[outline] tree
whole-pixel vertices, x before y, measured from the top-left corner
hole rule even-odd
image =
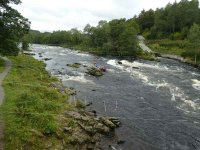
[[[200,26],[194,23],[190,29],[189,31],[188,38],[188,39],[191,44],[191,49],[187,50],[181,54],[183,57],[188,58],[194,62],[195,63],[200,62]]]
[[[25,18],[16,10],[10,7],[10,3],[16,4],[20,4],[20,0],[1,0],[0,5],[0,53],[4,54],[5,55],[17,55],[19,51],[18,46],[19,42],[21,42],[23,37],[26,33],[28,33],[30,26],[30,22]]]
[[[195,48],[200,47],[200,26],[195,23],[194,23],[192,27],[190,28],[188,36],[188,40],[192,43]]]
[[[140,25],[140,29],[142,32],[146,29],[150,30],[150,28],[154,26],[154,19],[155,15],[153,10],[151,9],[147,11],[143,10],[138,17],[138,22]]]

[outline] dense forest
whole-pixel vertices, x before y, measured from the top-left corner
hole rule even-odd
[[[187,35],[189,32],[190,27],[195,23],[198,24],[200,23],[200,13],[199,4],[198,0],[190,0],[192,1],[185,0],[181,0],[179,3],[175,2],[172,4],[169,3],[165,8],[156,9],[155,11],[151,9],[147,11],[143,10],[138,16],[134,16],[140,26],[140,32],[144,34],[147,38],[152,39],[157,39],[168,38],[176,40],[179,39],[183,39],[187,38]]]

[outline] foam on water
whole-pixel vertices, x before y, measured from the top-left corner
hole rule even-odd
[[[174,102],[178,102],[177,107],[177,108],[182,110],[186,113],[188,113],[192,110],[191,109],[196,111],[196,110],[200,109],[200,108],[199,104],[194,101],[190,100],[188,96],[185,94],[183,90],[178,87],[166,82],[167,81],[153,81],[139,69],[133,69],[133,67],[145,67],[162,70],[169,71],[169,68],[165,66],[156,65],[142,64],[144,63],[134,62],[132,63],[126,60],[121,60],[122,64],[118,64],[117,60],[110,60],[106,63],[113,66],[121,70],[122,71],[130,73],[130,74],[132,78],[135,77],[139,78],[142,82],[148,85],[156,88],[156,92],[157,90],[161,90],[165,92],[169,92],[171,95],[171,100]],[[194,82],[193,86],[198,89],[199,86],[200,88],[200,81],[199,81],[195,79],[192,81]],[[182,69],[177,69],[178,71],[182,71]]]
[[[149,80],[147,76],[142,73],[142,72],[132,68],[133,67],[135,67],[133,64],[125,60],[121,61],[123,64],[123,65],[118,64],[117,60],[110,60],[106,63],[117,68],[118,69],[119,69],[124,72],[130,73],[130,74],[132,78],[135,77],[136,77],[142,80],[142,82],[147,83],[148,83]]]
[[[63,81],[74,81],[82,83],[95,84],[92,80],[89,80],[85,78],[84,73],[77,72],[78,76],[74,76],[64,75],[57,75],[57,77],[58,77]]]
[[[117,69],[124,70],[124,67],[123,66],[118,64],[117,61],[118,60],[110,60],[106,63],[108,64],[117,68]]]
[[[196,79],[192,79],[192,83],[194,83],[192,85],[194,89],[199,90],[200,90],[200,81]]]
[[[162,65],[157,64],[159,63],[155,64],[148,64],[135,61],[134,62],[130,62],[126,60],[122,60],[121,63],[122,61],[122,65],[132,67],[137,67],[141,68],[139,67],[146,68],[150,68],[158,70],[167,71],[171,70],[166,66]]]

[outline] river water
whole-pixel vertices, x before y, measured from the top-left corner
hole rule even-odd
[[[98,115],[106,115],[118,117],[122,121],[122,126],[116,130],[116,137],[103,145],[103,149],[108,149],[108,145],[113,145],[116,149],[127,150],[200,150],[200,71],[192,67],[174,60],[163,59],[159,62],[153,62],[141,60],[133,61],[123,60],[119,60],[115,58],[103,58],[59,47],[40,45],[32,45],[32,51],[36,54],[34,57],[39,60],[43,60],[47,64],[46,68],[51,74],[60,78],[65,86],[74,88],[77,90],[77,94],[75,98],[81,99],[86,103],[91,102],[94,104],[87,109],[96,110]],[[93,66],[94,59],[96,61],[98,66],[105,66],[107,70],[104,76],[98,78],[90,76],[85,73],[88,67]],[[81,67],[76,69],[68,67],[67,64],[71,64],[74,63],[81,63]],[[123,144],[119,145],[115,144],[118,139],[127,141]],[[44,58],[50,58],[51,60],[45,61]],[[118,60],[123,63],[119,65]]]

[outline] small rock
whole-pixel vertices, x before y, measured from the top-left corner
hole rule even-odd
[[[101,133],[105,133],[103,134],[108,133],[110,132],[110,129],[106,126],[100,123],[98,123],[94,126],[97,131],[97,132]]]
[[[118,64],[122,64],[122,62],[118,61]]]
[[[123,140],[119,140],[118,139],[117,144],[124,144],[126,142]]]
[[[97,116],[97,112],[94,110],[92,110],[88,112],[94,113],[92,114],[96,117]]]
[[[31,56],[35,55],[35,53],[27,52],[22,53],[26,55],[31,55]]]
[[[117,127],[116,126],[113,122],[108,119],[104,118],[101,118],[102,122],[107,126],[113,129]]]
[[[79,122],[78,124],[79,124],[82,129],[91,134],[94,134],[96,132],[94,128],[90,126],[86,126]]]
[[[136,69],[141,69],[138,67],[134,67],[134,66],[131,68]]]
[[[84,106],[89,106],[93,104],[94,103],[90,102],[89,103]]]
[[[117,150],[114,146],[110,145],[109,144],[109,148],[111,148],[113,150]]]
[[[53,58],[44,58],[45,61],[51,60]]]
[[[72,128],[68,127],[64,127],[63,131],[64,129],[64,132],[71,132]]]

